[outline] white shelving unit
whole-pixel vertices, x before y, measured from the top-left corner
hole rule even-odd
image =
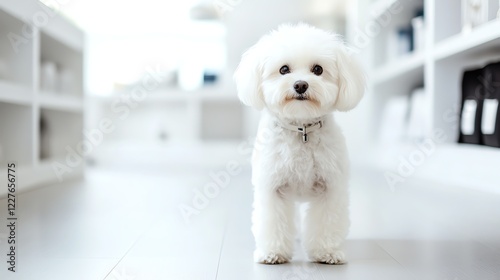
[[[217,84],[190,91],[186,91],[179,88],[160,88],[148,93],[147,97],[136,103],[138,107],[131,109],[131,116],[124,121],[133,126],[142,120],[134,120],[134,115],[139,115],[139,111],[153,119],[162,118],[162,128],[171,140],[178,140],[183,142],[200,143],[208,140],[231,141],[241,141],[244,133],[243,120],[243,106],[234,93],[234,89]],[[91,100],[97,106],[103,108],[103,115],[115,115],[110,109],[113,103],[125,96],[129,96],[131,92],[126,90],[121,92],[116,92],[108,96],[93,96]],[[96,120],[88,122],[95,123],[99,120],[99,116]],[[163,111],[164,115],[158,112]]]
[[[83,48],[84,37],[82,32],[64,19],[36,0],[25,0],[13,1],[0,0],[0,182],[6,182],[6,162],[15,161],[18,165],[18,181],[17,192],[58,180],[53,165],[55,161],[64,164],[68,146],[74,148],[82,140],[83,118]],[[40,84],[41,66],[43,61],[51,61],[57,65],[58,69],[65,69],[73,74],[70,87],[63,90],[49,92],[43,91]],[[63,179],[83,175],[83,165],[70,168],[71,172],[64,174]],[[6,188],[0,188],[0,197],[6,196]],[[11,43],[12,36],[16,36],[17,44]],[[34,23],[44,17],[46,21]]]
[[[482,146],[458,144],[458,120],[461,96],[461,81],[464,70],[483,66],[486,62],[500,61],[500,20],[495,18],[499,5],[498,0],[489,0],[489,21],[474,28],[469,33],[462,32],[461,12],[462,4],[460,0],[378,0],[374,1],[360,0],[358,18],[366,19],[358,25],[360,29],[376,21],[385,14],[390,13],[390,19],[377,35],[372,37],[367,51],[369,74],[369,89],[372,102],[372,133],[377,134],[382,126],[380,117],[388,100],[395,96],[408,96],[415,87],[423,86],[425,91],[426,114],[430,116],[427,137],[431,138],[434,132],[438,130],[443,131],[447,138],[444,143],[437,143],[437,148],[425,159],[423,164],[416,166],[413,176],[426,180],[433,180],[448,184],[462,185],[487,191],[500,192],[500,149]],[[387,60],[387,50],[390,33],[403,24],[408,24],[418,8],[423,8],[426,28],[424,49],[417,52],[405,54],[391,61]],[[403,158],[407,158],[419,148],[415,143],[403,142],[399,146],[379,144],[372,159],[373,164],[387,171],[396,171]],[[394,14],[389,11],[391,5],[399,5],[401,11]]]
[[[243,106],[237,97],[233,89],[220,86],[208,86],[199,90],[191,91],[183,91],[179,89],[171,89],[152,93],[148,102],[162,102],[165,104],[171,104],[175,103],[184,105],[187,113],[186,122],[191,131],[188,135],[192,136],[184,139],[199,142],[209,140],[233,140],[240,141],[243,135],[243,128],[242,124],[243,120],[242,112]],[[227,122],[229,118],[231,122]]]

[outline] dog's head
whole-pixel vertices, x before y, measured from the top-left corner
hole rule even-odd
[[[267,108],[274,113],[286,118],[297,119],[303,119],[319,117],[335,110],[342,111],[348,111],[356,106],[364,93],[365,85],[364,74],[356,61],[350,56],[346,47],[338,35],[321,30],[305,24],[296,25],[282,25],[278,29],[263,37],[243,55],[240,63],[234,75],[239,97],[244,104],[260,109]]]

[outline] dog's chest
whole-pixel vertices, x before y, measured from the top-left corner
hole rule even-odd
[[[284,169],[289,171],[291,176],[296,177],[302,177],[306,174],[314,173],[314,168],[316,160],[313,149],[306,144],[308,143],[300,143],[300,145],[293,146],[287,145],[284,146],[285,153],[282,154],[283,166]]]
[[[323,177],[321,173],[323,169],[320,165],[324,164],[326,155],[323,151],[323,147],[318,139],[312,137],[308,143],[303,143],[300,137],[296,137],[294,138],[282,139],[277,157],[277,164],[279,168],[279,173],[283,174],[284,183],[289,186],[296,194],[301,195],[305,192],[308,192],[319,179]]]

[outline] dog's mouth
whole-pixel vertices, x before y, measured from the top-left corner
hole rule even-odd
[[[299,95],[300,94],[296,94],[288,96],[287,96],[285,100],[288,101],[298,100],[301,101],[306,101],[311,100],[309,96],[305,94]]]
[[[306,103],[311,103],[315,105],[319,105],[318,101],[314,98],[308,94],[298,94],[294,93],[287,96],[286,97],[284,100],[285,103],[296,101],[304,102],[304,106],[305,104]]]
[[[297,95],[299,96],[294,96],[294,97],[293,99],[302,101],[306,100],[310,100],[309,99],[307,96],[303,95]]]

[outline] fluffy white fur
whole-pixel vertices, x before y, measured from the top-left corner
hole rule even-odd
[[[341,247],[349,229],[348,195],[349,162],[344,138],[331,113],[335,111],[347,111],[356,106],[362,97],[365,87],[364,75],[357,62],[351,58],[346,47],[339,36],[304,24],[282,26],[262,38],[244,54],[234,76],[240,100],[245,104],[263,110],[252,160],[254,193],[253,230],[257,247],[254,256],[256,262],[272,264],[284,263],[292,259],[296,230],[296,202],[306,202],[308,206],[303,226],[302,242],[311,261],[333,264],[346,262]],[[284,123],[298,125],[309,124],[321,119],[324,127],[309,134],[309,142],[303,143],[301,133],[282,128]],[[301,97],[294,89],[294,83],[299,80],[307,82],[309,87]],[[311,72],[316,64],[324,69],[320,76]],[[280,68],[286,64],[291,73],[281,74]]]

